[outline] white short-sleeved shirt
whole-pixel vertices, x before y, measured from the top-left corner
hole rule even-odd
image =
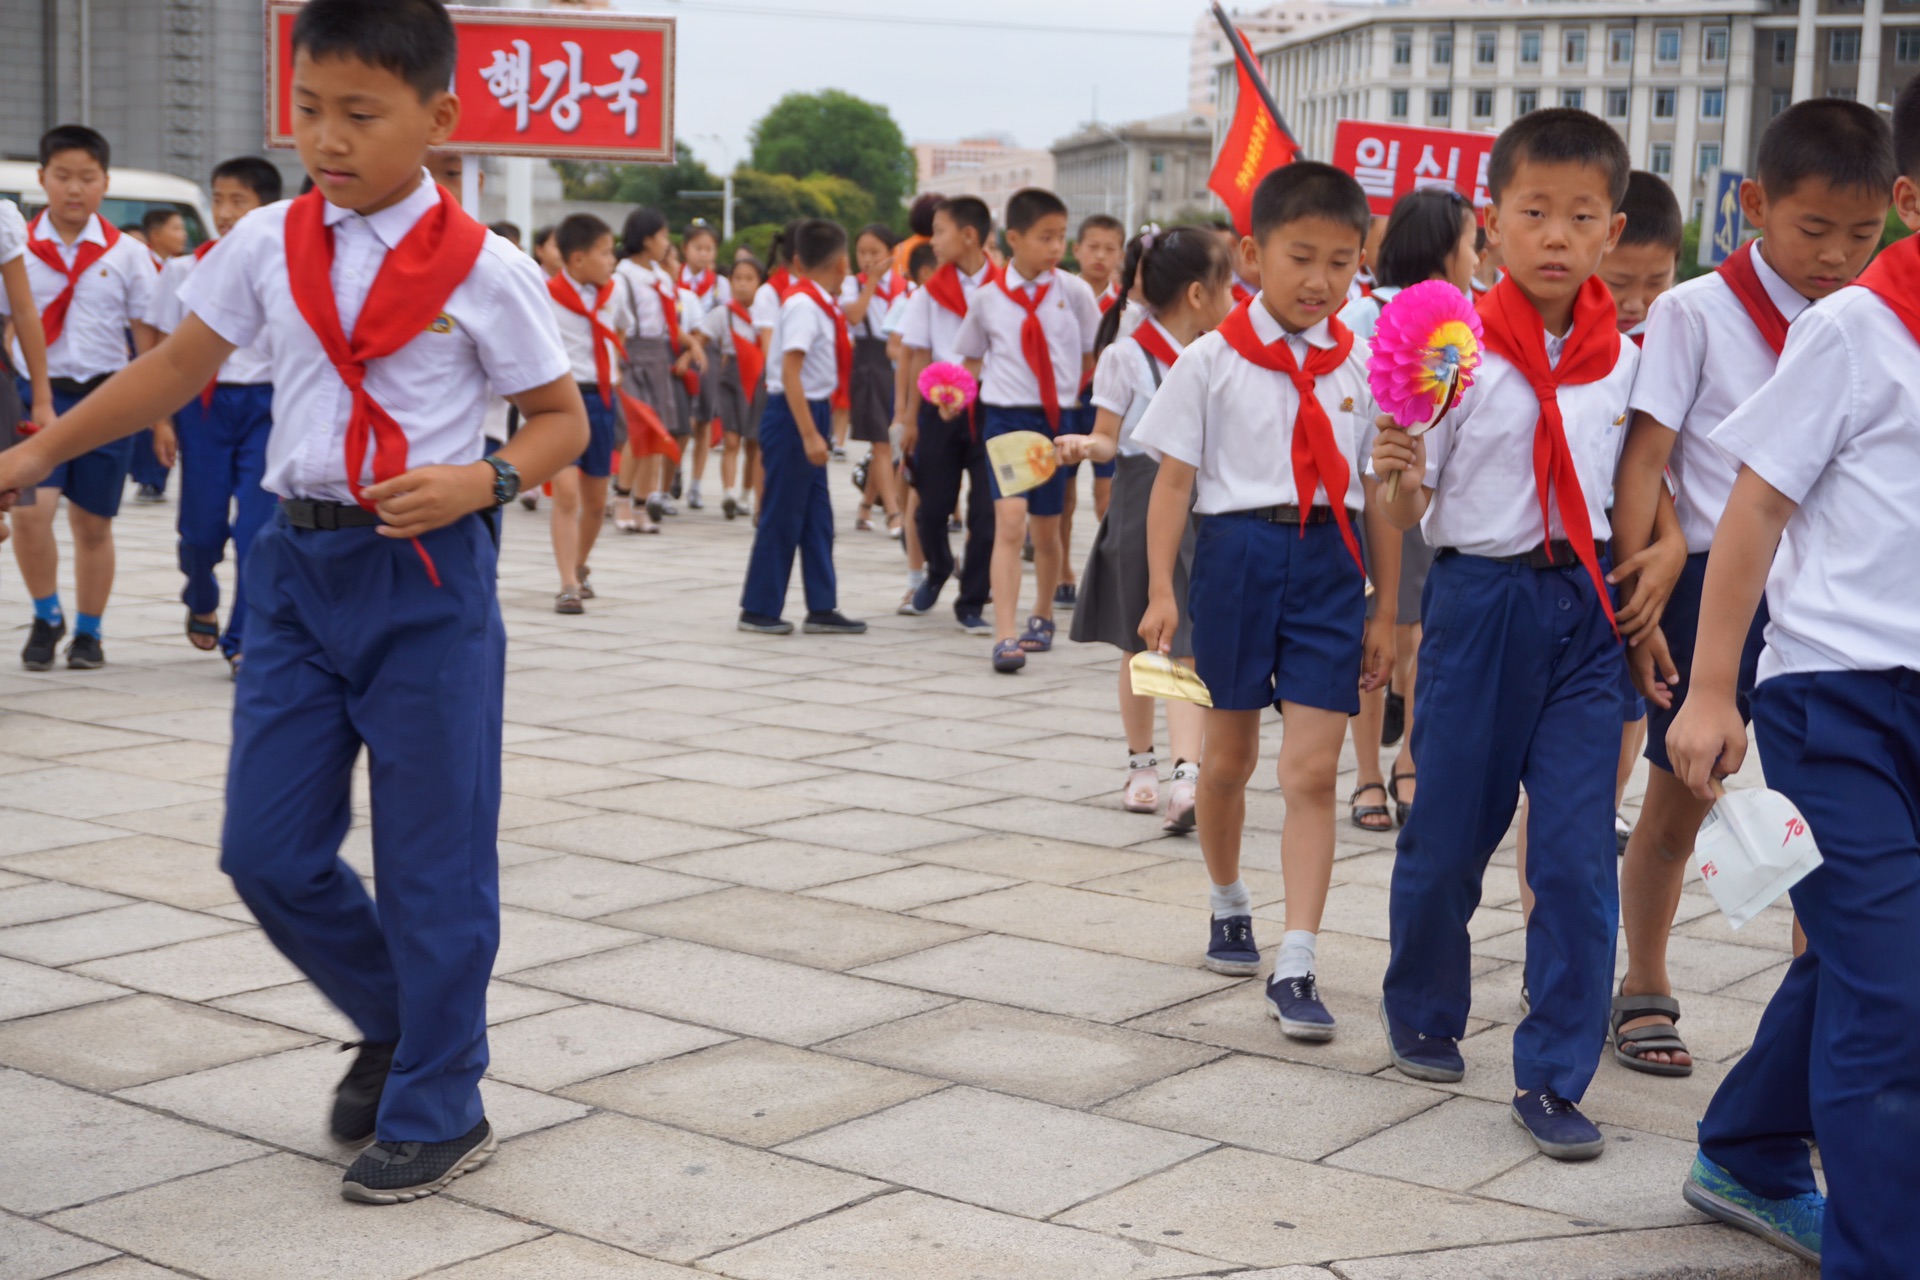
[[[49,377],[85,381],[120,370],[129,362],[126,332],[132,321],[144,321],[158,274],[146,248],[130,236],[123,235],[77,282],[59,339],[49,344],[47,356]],[[68,265],[74,261],[82,243],[106,244],[104,225],[96,214],[71,246],[62,243],[43,215],[28,226],[27,235],[34,240],[50,239]],[[42,313],[66,289],[67,279],[31,253],[25,260],[34,302]],[[11,350],[15,369],[25,369],[24,356],[16,339]],[[0,291],[0,309],[4,309],[4,293]]]
[[[627,286],[633,325],[631,329],[621,331],[643,339],[660,339],[668,337],[661,291],[671,288],[670,275],[656,264],[644,266],[624,258],[616,267],[616,277]]]
[[[1157,458],[1170,457],[1196,467],[1194,510],[1202,515],[1302,503],[1295,486],[1291,456],[1292,432],[1300,400],[1288,375],[1261,368],[1239,355],[1216,330],[1184,350],[1134,430],[1132,440],[1144,452]],[[1358,342],[1340,367],[1317,380],[1315,393],[1332,426],[1335,441],[1350,467],[1344,505],[1356,511],[1364,507],[1363,471],[1372,446],[1375,411],[1366,376],[1366,348]],[[1312,349],[1331,350],[1336,345],[1325,321],[1300,334],[1286,335],[1296,361],[1304,364]],[[1269,346],[1286,332],[1258,298],[1248,307],[1257,338]],[[1325,501],[1320,492],[1305,501]]]
[[[1161,365],[1131,335],[1117,340],[1102,353],[1097,364],[1092,385],[1092,404],[1113,413],[1121,418],[1117,449],[1122,456],[1140,455],[1144,450],[1133,440],[1134,432],[1168,373],[1170,367]],[[1183,346],[1154,319],[1148,318],[1139,327],[1152,326],[1177,355]]]
[[[803,394],[808,401],[816,401],[829,398],[839,386],[834,316],[823,310],[809,294],[795,290],[782,305],[765,377],[769,394],[776,396],[784,394],[784,354],[795,351],[804,352],[801,374]]]
[[[694,276],[682,265],[678,281],[680,318],[683,330],[688,333],[694,331],[709,312],[731,300],[731,286],[727,278],[715,269],[711,269],[711,279],[705,292],[696,292],[693,286]]]
[[[408,435],[408,467],[471,463],[483,457],[483,428],[490,386],[505,396],[516,395],[570,375],[542,273],[532,259],[501,237],[490,234],[474,269],[446,301],[444,330],[437,322],[392,356],[369,363],[364,387]],[[273,360],[274,408],[264,487],[282,497],[349,502],[344,443],[353,397],[294,303],[288,272],[285,231],[290,201],[250,213],[182,287],[181,303],[224,339],[242,346],[266,336]],[[343,331],[351,333],[386,255],[433,206],[439,195],[432,181],[425,181],[404,200],[367,218],[329,203],[324,214],[334,236],[333,286]],[[371,479],[371,451],[363,484]]]
[[[1677,488],[1675,506],[1690,552],[1707,552],[1733,486],[1738,466],[1709,441],[1712,431],[1773,376],[1777,359],[1726,280],[1716,272],[1682,283],[1654,301],[1647,324],[1648,332],[1630,402],[1633,411],[1645,412],[1676,435],[1669,467]],[[1757,248],[1750,258],[1767,294],[1791,325],[1811,304],[1769,266]]]
[[[162,269],[143,319],[146,324],[162,333],[172,334],[187,314],[179,299],[181,288],[200,262],[192,253],[171,259]],[[270,383],[272,379],[271,356],[264,339],[236,349],[221,367],[216,381],[224,384],[259,385]]]
[[[938,303],[929,288],[920,288],[907,299],[900,327],[904,345],[909,348],[928,351],[935,362],[954,362],[962,358],[953,344],[964,319]],[[991,264],[984,261],[979,269],[971,275],[958,271],[963,296],[967,299],[970,312],[991,271]]]
[[[26,223],[17,205],[10,200],[0,199],[0,267],[24,256],[26,250],[27,230]]]
[[[1427,469],[1425,487],[1433,491],[1422,529],[1429,545],[1484,556],[1523,555],[1546,541],[1534,471],[1534,440],[1541,406],[1528,380],[1515,366],[1490,349],[1483,348],[1483,360],[1461,405],[1448,414],[1426,435]],[[1565,432],[1586,500],[1592,536],[1601,541],[1612,535],[1606,512],[1626,429],[1628,399],[1638,365],[1639,349],[1623,338],[1613,371],[1591,383],[1562,385],[1557,392]],[[1557,493],[1551,508],[1551,539],[1565,539]],[[1557,364],[1566,339],[1547,336],[1548,358]]]
[[[891,301],[885,295],[893,286],[894,273],[890,269],[883,274],[880,285],[870,301],[866,312],[859,324],[852,326],[852,336],[855,341],[866,339],[885,339],[891,332],[890,319],[895,311],[904,307],[907,300],[904,295]],[[840,301],[843,311],[858,300],[862,289],[858,276],[849,273],[842,287]]]
[[[1786,528],[1769,576],[1766,596],[1770,615],[1758,679],[1806,671],[1920,669],[1920,562],[1913,557],[1913,512],[1920,509],[1920,347],[1898,316],[1866,288],[1848,288],[1804,311],[1794,325],[1775,374],[1712,432],[1712,443],[1799,505]]]
[[[1025,292],[1030,298],[1043,286],[1048,291],[1037,312],[1048,343],[1058,403],[1069,407],[1078,395],[1084,369],[1084,357],[1092,351],[1100,319],[1097,301],[1084,280],[1055,269],[1029,282],[1010,264],[1005,271],[1005,288],[993,284],[973,294],[967,318],[960,325],[953,341],[954,351],[964,359],[984,359],[979,399],[985,406],[1030,407],[1043,403],[1041,388],[1023,354],[1021,335],[1027,312],[1007,292]]]
[[[1386,305],[1400,291],[1397,287],[1384,286],[1375,288],[1371,294],[1355,298],[1344,304],[1337,317],[1357,338],[1370,344],[1377,328],[1379,318]]]
[[[590,320],[563,307],[548,294],[561,341],[575,380],[583,384],[597,384],[598,377],[593,342],[593,327]],[[603,324],[617,334],[632,333],[634,320],[629,291],[617,274],[606,287],[613,296],[597,314]],[[598,287],[575,280],[569,275],[568,279],[590,312],[601,302],[601,292]],[[624,350],[609,347],[614,370],[626,358]]]
[[[698,330],[708,340],[710,359],[734,359],[736,355],[735,337],[757,346],[759,339],[757,326],[749,319],[744,321],[727,306],[718,306],[709,311],[700,323]]]

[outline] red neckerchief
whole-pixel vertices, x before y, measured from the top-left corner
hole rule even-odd
[[[1106,288],[1101,291],[1096,300],[1101,314],[1103,315],[1109,311],[1118,299],[1119,295],[1117,282],[1110,280]]]
[[[1304,368],[1299,365],[1285,335],[1271,344],[1262,343],[1252,321],[1250,301],[1235,308],[1217,330],[1234,352],[1258,367],[1287,375],[1295,388],[1298,404],[1291,432],[1291,457],[1298,506],[1308,511],[1318,491],[1323,488],[1344,542],[1364,576],[1365,564],[1345,507],[1352,468],[1334,438],[1332,423],[1316,393],[1317,379],[1337,371],[1353,351],[1354,335],[1336,318],[1328,318],[1328,332],[1335,345],[1331,349],[1311,348]],[[1306,525],[1301,524],[1301,536],[1305,537]]]
[[[1042,407],[1050,430],[1058,432],[1060,420],[1059,394],[1049,344],[1040,316],[1040,308],[1052,288],[1052,280],[1045,284],[1029,281],[1018,289],[1009,284],[1004,274],[997,283],[1002,292],[1024,312],[1020,333],[1022,356],[1037,382]],[[1030,298],[1026,291],[1027,284],[1035,288]]]
[[[1154,321],[1148,320],[1137,328],[1132,335],[1135,342],[1145,353],[1170,370],[1179,355]]]
[[[1881,251],[1853,284],[1870,290],[1899,318],[1916,340],[1920,342],[1920,242],[1909,236]]]
[[[381,483],[407,471],[408,443],[405,431],[363,386],[369,362],[394,355],[419,337],[439,316],[455,289],[470,276],[485,246],[488,230],[466,214],[444,188],[438,188],[439,203],[421,217],[402,242],[385,255],[350,338],[343,332],[331,278],[335,234],[325,222],[323,197],[315,190],[293,201],[286,219],[285,242],[290,290],[298,309],[352,396],[352,410],[345,434],[346,472],[350,492],[365,510],[376,509],[362,494],[361,476],[371,445],[374,480]],[[440,586],[439,574],[417,538],[413,542],[435,587]]]
[[[1627,335],[1637,348],[1644,348],[1644,344],[1646,336],[1644,328],[1630,333]]]
[[[738,328],[730,323],[729,327],[743,393],[750,401],[764,372],[766,357],[755,337],[743,337]],[[730,300],[726,306],[731,315],[746,324],[750,333],[757,333],[750,311],[736,300]]]
[[[1753,263],[1755,241],[1747,241],[1717,268],[1717,273],[1742,305],[1762,338],[1771,349],[1777,359],[1783,350],[1788,333],[1789,322],[1768,293]]]
[[[968,313],[970,304],[957,264],[950,262],[938,268],[925,287],[933,301],[957,317],[964,319]],[[984,286],[1002,281],[1003,274],[989,262],[980,283]]]
[[[683,266],[680,275],[680,284],[699,298],[703,298],[716,287],[717,273],[710,268],[697,275],[690,275],[687,268]]]
[[[678,461],[678,448],[655,414],[614,384],[612,352],[624,349],[620,335],[602,320],[599,314],[610,304],[616,284],[611,281],[599,289],[595,306],[589,311],[574,284],[563,271],[548,278],[547,289],[555,303],[568,312],[587,319],[592,333],[597,387],[603,403],[610,408],[618,404],[629,425],[629,435],[637,455],[666,454]]]
[[[776,294],[783,302],[792,290],[794,278],[785,266],[774,269],[768,277],[766,283],[775,289]]]
[[[1236,304],[1244,304],[1250,302],[1257,296],[1256,292],[1243,283],[1237,275],[1232,280],[1231,289],[1232,295]]]
[[[34,219],[28,235],[27,248],[36,257],[66,280],[65,287],[41,313],[46,348],[50,350],[63,332],[65,319],[72,303],[78,280],[116,245],[121,237],[118,230],[104,221],[99,222],[105,244],[83,241],[78,244],[73,265],[68,267],[53,239],[39,236],[47,219],[44,211]]]
[[[791,289],[792,294],[806,297],[824,312],[833,323],[837,384],[831,399],[832,407],[836,409],[850,408],[850,382],[853,356],[851,333],[843,312],[832,302],[812,279],[805,277],[795,277]]]
[[[1593,383],[1612,372],[1619,358],[1620,342],[1615,304],[1604,282],[1590,276],[1575,298],[1571,328],[1557,368],[1549,362],[1542,315],[1509,278],[1503,280],[1477,303],[1488,347],[1512,364],[1529,382],[1541,406],[1534,439],[1534,469],[1543,522],[1543,541],[1551,543],[1550,493],[1559,508],[1563,528],[1578,561],[1587,570],[1612,626],[1614,609],[1597,559],[1587,503],[1568,442],[1557,392],[1561,386]]]
[[[876,290],[875,297],[890,304],[908,292],[908,287],[905,281],[889,270],[882,278],[882,283]],[[858,273],[857,283],[864,289],[868,279],[866,273]]]
[[[218,378],[217,374],[203,389],[199,398],[203,412],[209,410],[217,390]],[[196,265],[218,244],[219,240],[209,240],[195,248],[192,255]]]

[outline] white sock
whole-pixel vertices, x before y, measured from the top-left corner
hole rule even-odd
[[[1274,976],[1278,978],[1304,977],[1314,972],[1317,937],[1316,932],[1303,930],[1290,930],[1283,934],[1282,943],[1276,959]]]
[[[701,486],[699,480],[694,480],[688,484],[687,491],[690,496],[697,497],[701,496]]]
[[[1217,919],[1251,915],[1251,900],[1250,891],[1242,879],[1237,879],[1233,884],[1226,886],[1215,884],[1210,885],[1210,904],[1212,916]]]
[[[928,576],[927,570],[923,569],[910,569],[908,573],[908,585],[910,589],[917,591],[925,582]]]
[[[1178,761],[1174,767],[1173,776],[1174,780],[1184,780],[1197,783],[1200,773],[1200,769],[1198,763],[1190,761]]]

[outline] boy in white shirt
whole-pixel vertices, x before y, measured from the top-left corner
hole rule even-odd
[[[1920,240],[1906,238],[1883,250],[1857,280],[1795,318],[1774,376],[1725,417],[1708,439],[1739,467],[1715,533],[1703,583],[1689,694],[1666,742],[1675,775],[1705,806],[1715,779],[1739,770],[1749,745],[1739,701],[1742,648],[1764,588],[1768,620],[1750,710],[1768,784],[1799,807],[1825,861],[1790,891],[1808,948],[1790,967],[1762,1017],[1751,1048],[1728,1072],[1699,1126],[1700,1150],[1684,1193],[1692,1205],[1818,1263],[1827,1280],[1855,1280],[1911,1274],[1920,1244],[1912,1191],[1920,1182],[1920,840],[1920,580],[1913,554],[1920,514]],[[1920,87],[1910,80],[1894,105],[1895,208],[1908,229],[1920,228]],[[1783,276],[1797,268],[1790,231],[1769,217],[1770,265]],[[1817,1143],[1827,1191],[1819,1196],[1808,1145]]]
[[[773,336],[773,355],[766,368],[768,399],[759,434],[765,470],[764,488],[743,593],[739,630],[764,634],[791,634],[794,625],[781,618],[796,554],[800,555],[807,610],[803,630],[809,634],[861,634],[867,624],[845,618],[837,611],[837,585],[832,557],[833,523],[827,475],[833,399],[851,375],[852,343],[850,331],[836,300],[850,265],[846,231],[834,222],[812,218],[798,225],[790,242],[794,272]]]
[[[239,349],[222,367],[217,380],[179,410],[174,420],[180,442],[181,494],[178,518],[180,564],[187,581],[181,597],[187,609],[186,633],[193,646],[207,652],[217,648],[237,672],[247,616],[244,567],[253,539],[272,516],[275,501],[262,485],[272,421],[271,354],[262,344]],[[185,316],[179,292],[197,267],[247,214],[280,200],[283,181],[277,168],[261,157],[247,156],[225,161],[212,172],[213,216],[219,238],[170,260],[162,271],[144,319],[158,333],[171,334]],[[215,574],[230,539],[235,552],[235,595],[225,630],[219,624],[220,590]]]
[[[237,684],[222,864],[268,937],[361,1029],[360,1055],[336,1094],[331,1130],[343,1144],[374,1140],[345,1173],[346,1198],[385,1205],[429,1196],[487,1159],[497,1143],[477,1089],[487,1063],[485,993],[498,942],[497,840],[506,638],[496,599],[496,509],[577,457],[588,438],[584,411],[533,263],[472,219],[427,178],[422,162],[460,118],[450,84],[458,45],[441,0],[308,0],[292,30],[294,139],[316,190],[249,216],[185,286],[186,317],[169,340],[25,444],[0,455],[0,495],[37,481],[60,463],[152,422],[198,393],[239,346],[270,332],[276,401],[266,483],[283,503],[253,547],[247,657]],[[373,762],[372,816],[380,908],[338,853],[351,817],[353,764],[364,746]],[[526,423],[500,453],[481,458],[488,385],[515,400]]]
[[[27,228],[27,271],[46,337],[46,360],[55,411],[64,413],[127,363],[126,333],[131,328],[137,350],[145,353],[158,338],[144,319],[157,275],[145,246],[101,220],[97,212],[108,190],[109,145],[101,135],[85,126],[63,125],[41,138],[39,178],[49,204]],[[21,659],[27,670],[48,671],[67,628],[57,589],[59,554],[53,526],[58,494],[66,496],[74,548],[77,615],[67,658],[68,668],[86,670],[104,666],[100,623],[111,591],[115,564],[111,521],[117,515],[133,455],[132,439],[114,440],[59,466],[40,483],[52,492],[16,515],[15,557],[34,603],[34,622]],[[156,456],[170,467],[175,451],[171,425],[158,421],[153,426]],[[24,360],[17,342],[12,353],[16,369]]]
[[[1001,280],[978,292],[954,339],[954,349],[981,382],[979,396],[983,411],[982,441],[1015,432],[1036,432],[1050,438],[1061,434],[1062,412],[1074,407],[1082,379],[1091,370],[1100,314],[1093,290],[1077,277],[1057,270],[1066,248],[1068,210],[1053,193],[1031,188],[1016,192],[1007,202],[1006,227],[1011,259]],[[1050,651],[1054,635],[1053,611],[1063,556],[1059,530],[1067,479],[1065,470],[1021,495],[1003,495],[997,476],[988,469],[996,506],[992,569],[996,641],[991,659],[995,671],[1013,673],[1025,665],[1027,654]],[[1034,611],[1023,633],[1017,631],[1023,548],[1032,517],[1036,591]]]
[[[1285,719],[1277,773],[1287,809],[1282,841],[1287,929],[1264,997],[1284,1036],[1305,1042],[1330,1040],[1337,1023],[1318,995],[1317,940],[1334,858],[1335,785],[1349,718],[1359,710],[1359,691],[1383,685],[1392,666],[1399,541],[1380,526],[1363,465],[1374,422],[1363,348],[1336,318],[1359,260],[1369,217],[1366,194],[1352,177],[1325,164],[1297,162],[1268,174],[1256,189],[1244,254],[1258,260],[1264,289],[1181,353],[1133,434],[1133,441],[1160,461],[1146,517],[1150,599],[1138,631],[1151,650],[1170,654],[1182,616],[1173,581],[1190,510],[1200,516],[1187,601],[1194,668],[1212,693],[1196,797],[1198,832],[1211,883],[1207,968],[1227,974],[1257,973],[1261,957],[1252,930],[1250,894],[1239,872],[1247,785],[1258,763],[1260,724],[1270,706]],[[1364,510],[1376,556],[1377,615],[1366,619],[1366,575],[1359,527]]]
[[[577,615],[585,612],[584,600],[593,598],[588,563],[604,521],[609,480],[623,432],[616,402],[617,366],[625,361],[620,335],[632,331],[634,320],[629,292],[617,275],[613,230],[592,214],[574,214],[557,227],[555,237],[564,268],[546,282],[559,332],[587,411],[589,443],[577,460],[554,477],[551,537],[562,584],[554,606],[556,614]]]
[[[1896,173],[1891,132],[1876,111],[1850,101],[1821,98],[1797,103],[1768,123],[1759,144],[1755,177],[1742,184],[1743,216],[1763,237],[1744,245],[1715,272],[1680,285],[1654,303],[1632,399],[1634,414],[1617,478],[1616,537],[1624,555],[1647,544],[1652,510],[1671,471],[1688,556],[1651,640],[1629,652],[1651,703],[1646,757],[1651,765],[1640,815],[1620,868],[1628,965],[1614,1007],[1616,1058],[1653,1074],[1688,1075],[1693,1063],[1680,1037],[1665,956],[1688,861],[1708,807],[1675,778],[1665,739],[1687,695],[1709,550],[1738,466],[1710,441],[1712,431],[1772,377],[1791,327],[1809,307],[1853,281],[1878,246]],[[1751,620],[1740,650],[1739,704],[1745,712],[1757,672],[1766,620],[1764,604]]]
[[[1504,249],[1509,276],[1478,304],[1485,331],[1482,363],[1462,404],[1417,440],[1385,421],[1373,454],[1378,475],[1402,474],[1398,496],[1382,508],[1400,529],[1420,521],[1436,556],[1426,590],[1414,751],[1422,775],[1419,798],[1400,836],[1390,899],[1392,949],[1381,1010],[1395,1066],[1416,1079],[1454,1081],[1465,1073],[1459,1051],[1471,1000],[1469,921],[1479,901],[1486,864],[1511,823],[1523,783],[1530,803],[1529,880],[1537,900],[1526,929],[1530,1011],[1513,1033],[1514,1116],[1544,1153],[1559,1160],[1597,1157],[1605,1139],[1576,1107],[1597,1066],[1606,1024],[1618,915],[1613,795],[1621,726],[1622,648],[1600,559],[1610,532],[1606,510],[1639,351],[1618,332],[1615,305],[1595,273],[1625,224],[1619,210],[1631,168],[1625,144],[1611,126],[1582,110],[1548,109],[1525,115],[1501,134],[1490,159],[1488,235]]]

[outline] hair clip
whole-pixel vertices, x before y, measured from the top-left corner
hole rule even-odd
[[[1152,249],[1162,233],[1162,229],[1158,223],[1150,222],[1142,225],[1138,235],[1143,254]]]

